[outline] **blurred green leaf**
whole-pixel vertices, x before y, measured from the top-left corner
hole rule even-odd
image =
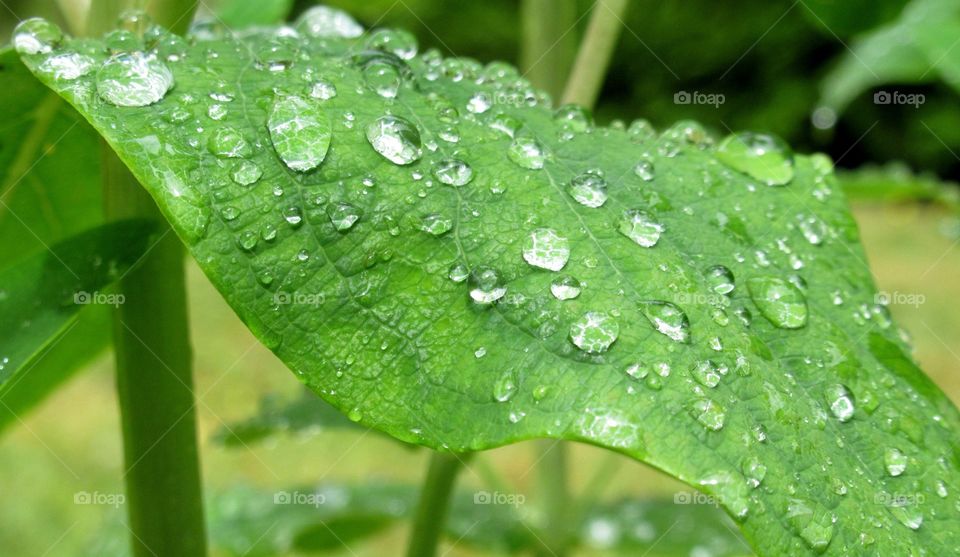
[[[907,3],[907,0],[805,0],[795,8],[800,11],[825,33],[834,37],[844,38],[856,33],[866,31],[888,22],[897,17]]]
[[[409,442],[455,451],[480,450],[531,438],[552,437],[593,443],[648,463],[716,497],[758,551],[768,554],[857,551],[868,529],[876,546],[896,555],[918,549],[941,553],[956,545],[955,504],[935,494],[940,485],[957,490],[960,471],[941,464],[957,445],[960,414],[907,360],[906,347],[877,298],[851,216],[826,159],[793,155],[768,135],[742,135],[745,148],[727,151],[695,123],[681,122],[658,137],[640,121],[628,129],[598,128],[575,106],[556,111],[509,66],[417,55],[410,35],[385,30],[367,35],[349,16],[318,8],[298,22],[299,38],[268,29],[240,37],[220,35],[212,28],[184,43],[159,35],[159,45],[175,43],[180,55],[166,61],[138,52],[109,58],[101,43],[66,40],[52,53],[26,56],[35,73],[87,116],[152,195],[213,283],[256,335],[312,389],[354,420]],[[45,71],[44,62],[71,49],[87,51],[99,69],[68,84]],[[883,503],[905,488],[920,496],[907,505]],[[553,271],[562,267],[580,282],[579,296]],[[763,159],[767,164],[743,164],[742,157]]]
[[[137,220],[113,223],[79,234],[0,272],[0,383],[6,395],[31,370],[33,362],[37,361],[63,336],[70,334],[80,309],[91,304],[123,304],[123,298],[101,291],[128,270],[148,250],[150,234],[156,227],[153,223]],[[31,379],[30,388],[21,393],[34,399],[69,371],[64,369],[46,368],[51,373],[40,379]],[[79,345],[84,358],[90,356],[82,345],[87,339],[77,340],[70,345]]]
[[[252,26],[277,24],[285,20],[293,5],[293,0],[221,0],[215,4],[215,14],[219,21],[233,28],[242,29]]]
[[[936,202],[950,208],[957,208],[960,204],[960,186],[955,182],[942,180],[934,175],[927,173],[915,173],[902,163],[891,162],[884,165],[867,165],[854,170],[838,170],[837,178],[850,200],[874,200],[894,202]]]

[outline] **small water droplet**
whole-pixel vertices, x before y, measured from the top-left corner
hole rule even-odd
[[[853,394],[842,384],[833,384],[827,386],[825,390],[825,398],[832,414],[841,422],[847,422],[853,417],[855,410]]]
[[[310,90],[310,97],[321,100],[328,100],[337,96],[337,90],[334,84],[326,81],[321,80],[313,83]]]
[[[725,409],[719,404],[708,398],[698,398],[690,405],[690,414],[702,425],[712,431],[718,431],[723,428],[725,419]]]
[[[710,388],[715,388],[720,382],[723,375],[726,375],[728,369],[725,365],[716,363],[711,360],[706,360],[697,363],[692,370],[692,375],[700,384]]]
[[[653,220],[651,216],[644,212],[636,209],[625,210],[618,224],[618,231],[622,234],[642,247],[652,247],[657,244],[664,229],[663,225]]]
[[[587,312],[570,326],[569,337],[573,344],[588,354],[597,354],[606,352],[619,336],[620,327],[615,319],[606,314],[598,312]]]
[[[473,170],[468,164],[461,160],[457,159],[444,159],[435,163],[432,168],[432,172],[435,178],[441,183],[457,187],[463,186],[469,183],[473,177]]]
[[[342,202],[330,203],[327,209],[327,214],[331,222],[337,230],[342,232],[348,230],[353,227],[356,222],[361,218],[361,213],[360,209],[350,203]]]
[[[478,304],[485,305],[494,303],[505,295],[507,290],[499,271],[490,267],[483,266],[479,266],[472,271],[469,276],[469,284],[470,288],[469,293],[471,299]]]
[[[262,175],[262,170],[256,163],[246,160],[242,160],[235,165],[231,173],[231,177],[233,181],[240,185],[247,186],[254,184],[259,180]]]
[[[641,309],[644,315],[656,330],[675,341],[685,343],[690,341],[689,322],[687,316],[684,311],[672,303],[664,301],[647,301],[641,303]]]
[[[73,52],[68,52],[51,56],[42,62],[39,68],[41,72],[51,75],[57,80],[71,81],[88,74],[94,69],[95,61],[91,57],[81,54]]]
[[[550,289],[553,296],[559,300],[566,300],[573,299],[579,296],[582,288],[580,281],[569,275],[563,275],[554,280],[551,284]]]
[[[546,156],[543,148],[537,140],[529,136],[521,135],[514,138],[508,150],[508,156],[511,161],[523,168],[533,170],[538,170],[543,168]]]
[[[375,151],[388,160],[399,165],[407,165],[413,163],[421,157],[421,136],[415,125],[403,118],[392,116],[383,116],[366,127],[366,138]]]
[[[554,230],[549,228],[538,228],[528,235],[523,246],[522,255],[525,261],[533,266],[553,271],[559,271],[566,265],[570,254],[569,241]]]
[[[498,378],[494,385],[493,397],[496,402],[506,402],[513,398],[517,391],[517,380],[515,372],[507,372]]]
[[[781,328],[790,329],[802,328],[806,324],[808,313],[805,296],[796,286],[778,278],[770,277],[757,277],[749,279],[747,284],[750,296],[762,314],[774,325]]]
[[[275,99],[269,116],[268,125],[271,140],[275,149],[288,168],[295,171],[304,172],[314,169],[322,163],[330,146],[332,134],[330,120],[317,104],[297,96],[283,96]]]
[[[595,208],[601,207],[607,201],[607,184],[604,178],[597,172],[587,171],[573,178],[570,182],[568,189],[569,193],[577,202],[586,207]]]
[[[771,135],[744,132],[731,135],[724,139],[717,148],[716,155],[721,162],[770,186],[780,186],[788,184],[794,177],[793,155],[781,140]]]
[[[462,263],[454,263],[448,271],[448,278],[456,283],[464,282],[469,277],[469,269]]]
[[[489,110],[492,105],[492,101],[487,93],[481,92],[477,92],[468,100],[467,107],[468,111],[475,114],[480,114]]]
[[[437,213],[432,213],[422,217],[420,225],[421,230],[434,236],[439,236],[444,234],[451,230],[453,226],[453,220],[450,218]]]
[[[897,448],[887,448],[884,453],[884,462],[886,469],[890,476],[901,476],[906,469],[908,462],[908,457]]]
[[[634,167],[634,173],[643,180],[648,182],[653,180],[655,176],[653,163],[646,159],[642,159]]]
[[[219,157],[224,158],[240,158],[252,155],[252,149],[247,141],[239,131],[231,127],[225,126],[217,129],[210,137],[207,144],[210,152]]]
[[[590,112],[582,106],[574,104],[568,104],[562,106],[555,111],[554,116],[554,120],[559,123],[562,127],[577,132],[584,132],[591,128],[593,124]]]
[[[728,295],[734,290],[735,286],[734,275],[728,268],[722,265],[714,265],[706,270],[705,276],[709,287],[715,294]]]

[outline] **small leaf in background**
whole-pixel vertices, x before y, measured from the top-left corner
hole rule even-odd
[[[279,29],[263,29],[238,37],[206,28],[184,44],[153,30],[161,46],[176,42],[177,52],[140,52],[166,88],[168,71],[175,85],[155,102],[145,104],[135,74],[119,80],[131,98],[122,98],[94,72],[71,79],[58,78],[46,65],[50,58],[76,52],[92,56],[99,70],[112,63],[99,42],[64,40],[24,59],[41,80],[66,98],[99,130],[154,198],[210,279],[258,338],[316,392],[352,420],[413,443],[457,451],[479,450],[537,437],[586,441],[643,460],[717,498],[756,550],[767,555],[869,551],[945,553],[958,544],[956,502],[939,494],[960,489],[955,453],[960,415],[905,355],[908,348],[878,298],[846,202],[823,157],[792,156],[776,139],[719,143],[697,123],[683,121],[654,136],[645,122],[606,129],[558,112],[511,67],[401,49],[402,57],[380,35],[367,36],[349,14],[316,7],[297,21],[298,39]],[[296,97],[311,106],[305,128],[323,133],[272,141],[270,119],[277,99]],[[544,268],[523,257],[525,241],[539,228],[566,240]],[[550,293],[561,272],[577,280],[580,295],[561,299]],[[883,461],[893,447],[910,461],[903,473],[891,477]],[[853,412],[832,413],[839,383],[852,396]],[[336,95],[309,95],[321,81],[336,89]],[[634,170],[641,160],[655,168],[652,178]],[[717,266],[730,284],[717,290]]]

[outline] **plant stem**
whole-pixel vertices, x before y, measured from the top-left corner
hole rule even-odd
[[[408,546],[407,557],[432,557],[436,555],[438,542],[443,530],[450,504],[450,497],[458,473],[470,455],[438,452],[433,452],[422,488],[414,520],[412,535]]]
[[[566,85],[562,98],[562,104],[575,103],[589,108],[594,105],[608,68],[614,49],[623,26],[622,19],[629,0],[596,0],[586,33],[579,49],[574,66]]]
[[[206,545],[192,375],[192,356],[189,341],[184,274],[184,254],[179,239],[166,227],[156,244],[132,271],[121,279],[117,288],[126,300],[114,313],[114,347],[116,363],[118,398],[122,425],[127,506],[134,556],[139,557],[204,557]],[[111,150],[104,144],[103,160],[105,212],[108,218],[143,217],[152,218],[167,226],[153,201]]]
[[[147,12],[154,22],[177,34],[183,34],[188,28],[192,20],[198,4],[197,0],[150,0],[147,4]],[[123,11],[141,3],[130,0],[93,0],[87,17],[86,30],[92,36],[102,34],[116,27],[118,17]]]
[[[576,23],[576,2],[572,0],[523,0],[521,7],[522,39],[520,59],[524,74],[534,86],[545,90],[555,99],[561,95],[576,49],[576,33],[572,31]]]
[[[535,442],[540,458],[537,477],[538,491],[545,517],[542,539],[544,546],[538,549],[538,554],[544,556],[563,557],[568,551],[570,537],[571,499],[568,488],[568,447],[565,442],[554,440],[539,440]]]

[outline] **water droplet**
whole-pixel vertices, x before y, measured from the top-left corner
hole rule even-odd
[[[303,218],[301,209],[297,206],[290,206],[283,209],[282,212],[284,220],[290,225],[294,227],[299,227],[302,223]]]
[[[360,219],[361,215],[360,209],[351,204],[344,202],[331,203],[327,208],[327,214],[331,222],[338,231],[345,231],[350,229]]]
[[[219,157],[224,158],[237,158],[252,156],[252,149],[241,133],[237,130],[231,127],[220,127],[211,135],[208,141],[208,148],[210,152]]]
[[[653,327],[659,332],[677,342],[687,343],[690,339],[689,324],[688,318],[682,309],[672,303],[664,301],[647,301],[641,303],[641,310]]]
[[[521,121],[508,114],[502,113],[493,116],[488,123],[489,127],[506,135],[512,138],[516,136],[516,135],[523,125]]]
[[[598,312],[587,312],[570,326],[569,337],[573,344],[588,354],[597,354],[606,352],[619,336],[620,327],[616,320],[606,314]]]
[[[814,551],[821,553],[826,550],[832,540],[833,532],[833,518],[827,513],[821,510],[816,512],[807,502],[798,499],[794,499],[789,502],[786,516],[792,526],[807,546]]]
[[[366,137],[369,143],[381,156],[398,165],[407,165],[413,163],[421,157],[421,139],[419,131],[412,123],[403,118],[392,116],[383,116],[366,127]]]
[[[476,92],[469,100],[467,104],[467,110],[472,113],[477,114],[483,113],[490,109],[492,105],[492,101],[487,93],[481,92]]]
[[[68,52],[51,56],[42,62],[39,68],[41,72],[52,75],[54,79],[67,81],[74,80],[91,72],[94,68],[95,62],[91,57],[81,54],[73,52]]]
[[[472,271],[469,276],[469,284],[470,288],[469,293],[470,297],[474,302],[484,305],[494,303],[505,295],[507,290],[499,271],[490,267],[483,266],[479,266]]]
[[[890,511],[899,522],[912,530],[917,530],[923,525],[923,516],[921,510],[917,505],[911,504],[894,504],[889,507]]]
[[[168,67],[154,56],[139,52],[123,52],[112,56],[105,61],[98,71],[96,77],[97,90],[101,98],[111,104],[124,107],[137,107],[146,106],[160,101],[174,85],[174,76]]]
[[[750,486],[754,488],[758,487],[762,483],[768,468],[763,464],[757,456],[750,456],[745,459],[742,466],[743,473],[747,479]]]
[[[554,230],[549,228],[538,228],[530,233],[525,240],[522,252],[524,260],[531,265],[553,271],[559,271],[566,265],[570,254],[569,241]]]
[[[750,296],[762,314],[774,325],[781,328],[790,329],[802,328],[806,324],[808,313],[805,296],[797,287],[779,278],[767,277],[756,277],[748,280],[748,288]]]
[[[586,207],[595,208],[601,207],[607,201],[607,185],[605,180],[599,173],[591,171],[587,171],[573,178],[570,182],[568,190],[570,194],[577,202]]]
[[[708,398],[698,398],[690,405],[690,414],[702,425],[712,431],[718,431],[723,428],[725,419],[725,409],[719,404]]]
[[[813,245],[822,245],[827,232],[826,226],[819,218],[812,216],[801,216],[799,219],[799,227],[803,235],[808,242]]]
[[[512,162],[523,168],[533,170],[538,170],[543,168],[546,156],[543,148],[537,140],[529,136],[522,135],[514,138],[508,150],[508,156]]]
[[[421,230],[435,236],[439,236],[444,234],[451,230],[453,226],[453,220],[438,213],[432,213],[422,217],[420,225]]]
[[[907,467],[908,461],[908,457],[897,448],[887,448],[884,453],[884,463],[888,474],[895,477],[902,475]]]
[[[367,48],[390,53],[404,60],[410,60],[416,56],[418,49],[418,45],[414,36],[410,33],[406,31],[393,29],[378,29],[369,34],[365,42]]]
[[[648,182],[653,180],[655,176],[653,163],[649,160],[643,159],[636,164],[634,168],[634,173],[643,180]]]
[[[432,172],[435,178],[440,182],[444,184],[459,187],[467,184],[473,179],[473,170],[468,164],[458,159],[444,159],[434,164],[432,168]]]
[[[337,90],[334,84],[326,81],[321,80],[316,82],[311,86],[310,95],[313,98],[321,100],[328,100],[337,96]]]
[[[697,363],[692,370],[692,375],[700,384],[709,388],[715,388],[719,383],[723,375],[727,374],[728,368],[724,365],[715,363],[711,359]]]
[[[240,185],[247,186],[254,184],[259,180],[262,175],[262,170],[256,163],[246,160],[242,160],[235,165],[231,173],[231,177],[233,181]]]
[[[448,271],[448,278],[456,283],[460,283],[464,281],[468,278],[469,274],[469,270],[465,264],[461,263],[454,263]]]
[[[726,267],[722,265],[716,265],[707,269],[705,275],[709,288],[715,293],[723,295],[728,295],[735,289],[735,283],[733,273]]]
[[[300,172],[306,172],[319,166],[325,158],[331,142],[331,125],[326,113],[321,110],[317,104],[297,96],[276,97],[271,110],[268,123],[271,140],[275,149],[288,168]]]
[[[842,384],[833,384],[827,386],[825,390],[825,398],[832,414],[841,422],[847,422],[853,417],[855,410],[853,394]]]
[[[17,52],[24,55],[43,54],[49,53],[60,44],[63,38],[62,30],[55,24],[43,18],[30,18],[18,23],[13,32],[13,44]]]
[[[716,156],[721,162],[770,186],[780,186],[788,184],[794,177],[793,155],[780,139],[770,135],[745,132],[731,135],[724,139],[717,148]]]
[[[642,247],[652,247],[657,244],[664,229],[663,225],[654,221],[647,213],[636,209],[629,209],[624,212],[618,224],[618,231],[622,234]]]
[[[550,289],[553,296],[559,300],[566,300],[573,299],[579,296],[581,292],[581,283],[575,278],[569,275],[563,275],[554,280],[551,284]]]
[[[402,81],[399,70],[393,65],[384,61],[374,60],[367,63],[363,66],[362,72],[365,84],[380,97],[392,99],[397,97]]]
[[[247,251],[251,251],[255,248],[257,244],[259,239],[256,233],[248,230],[241,233],[238,240],[238,243],[241,248]]]
[[[514,372],[508,372],[499,377],[494,386],[493,396],[495,401],[500,402],[507,402],[517,393],[517,379]]]
[[[321,5],[306,10],[297,20],[297,28],[302,32],[314,37],[333,38],[354,38],[362,35],[364,31],[363,27],[344,11]]]
[[[567,104],[557,109],[554,114],[554,120],[562,126],[575,132],[584,132],[591,128],[593,124],[591,115],[588,110],[581,106],[574,104]]]

